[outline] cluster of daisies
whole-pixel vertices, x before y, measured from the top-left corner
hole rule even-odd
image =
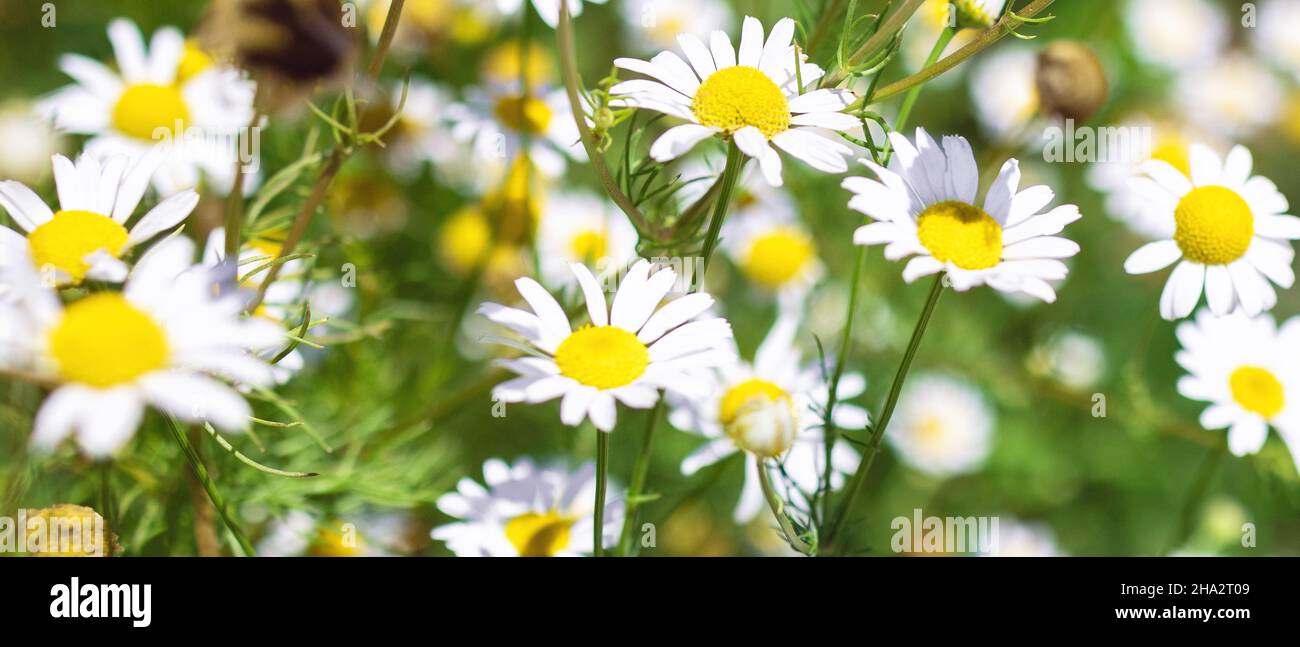
[[[824,487],[839,489],[858,466],[859,454],[848,442],[836,443],[828,455],[823,427],[834,357],[806,357],[799,348],[809,294],[823,273],[814,242],[782,187],[786,155],[823,173],[847,173],[853,150],[839,134],[861,128],[861,120],[846,110],[858,99],[850,89],[815,88],[823,72],[793,46],[794,21],[782,19],[767,34],[758,19],[746,17],[738,47],[719,29],[705,40],[686,33],[676,38],[681,54],[666,50],[649,60],[617,59],[617,67],[643,77],[620,81],[610,89],[614,106],[654,111],[687,123],[670,127],[649,147],[652,159],[672,162],[706,140],[719,140],[755,163],[740,173],[735,207],[724,226],[724,251],[752,285],[773,294],[779,316],[752,358],[743,356],[714,297],[690,287],[674,269],[644,261],[594,267],[591,259],[565,255],[572,278],[565,282],[543,266],[542,276],[559,298],[531,278],[519,278],[514,285],[526,308],[485,302],[478,312],[509,334],[485,336],[514,352],[497,362],[517,376],[497,386],[492,396],[500,402],[536,404],[558,399],[560,422],[574,427],[588,422],[603,434],[618,427],[618,408],[648,409],[662,402],[674,427],[700,435],[701,443],[680,465],[685,476],[737,454],[744,456],[745,480],[733,516],[741,524],[757,518],[764,507],[766,479],[792,510],[807,512]],[[981,179],[972,149],[962,136],[935,138],[920,128],[913,139],[894,132],[887,167],[866,159],[861,161],[875,177],[846,178],[847,205],[871,219],[853,234],[857,245],[884,245],[889,260],[906,260],[904,280],[943,273],[946,284],[961,292],[979,286],[1050,302],[1079,246],[1058,234],[1081,216],[1073,204],[1047,208],[1055,196],[1047,186],[1020,187],[1019,163],[1011,159],[1001,168],[983,201],[976,200]],[[575,504],[554,494],[565,489],[559,476],[526,463],[510,467],[495,461],[484,467],[488,490],[468,478],[439,507],[462,521],[433,531],[461,555],[567,554],[576,540]],[[992,448],[993,408],[971,384],[937,373],[910,382],[889,440],[916,469],[940,477],[977,470]],[[867,390],[863,376],[849,371],[837,382],[832,420],[838,429],[861,430],[870,422],[866,410],[848,402]],[[721,172],[718,158],[688,157],[680,167],[688,200],[699,196]],[[519,482],[547,483],[533,495],[520,492]],[[590,486],[589,465],[572,477]],[[581,295],[585,308],[571,303],[565,295]]]
[[[199,201],[198,190],[229,191],[238,154],[230,136],[252,118],[253,84],[239,71],[215,62],[173,27],[160,28],[147,43],[135,24],[119,18],[108,26],[116,61],[112,67],[74,53],[63,56],[59,68],[75,81],[40,101],[36,110],[61,131],[89,136],[83,152],[75,159],[55,154],[51,161],[58,206],[48,204],[23,182],[0,180],[0,204],[12,225],[0,225],[0,370],[48,386],[49,393],[34,418],[32,445],[49,451],[70,437],[91,458],[117,455],[141,425],[149,408],[179,423],[209,425],[216,430],[236,433],[248,428],[252,413],[245,394],[284,380],[302,362],[299,356],[271,364],[286,346],[290,304],[300,301],[301,276],[288,267],[253,313],[245,313],[253,293],[262,287],[257,276],[240,276],[240,262],[223,262],[224,240],[217,230],[203,254],[184,231]],[[245,250],[265,262],[279,253],[267,241],[249,241]]]

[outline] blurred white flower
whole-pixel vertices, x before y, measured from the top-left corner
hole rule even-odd
[[[995,412],[977,388],[962,380],[938,374],[919,374],[910,378],[906,384],[885,437],[907,465],[928,475],[941,478],[974,472],[981,468],[992,449]]]
[[[1221,52],[1229,38],[1227,19],[1215,5],[1207,0],[1129,0],[1124,22],[1138,57],[1145,62],[1174,70],[1193,67],[1210,62]]]

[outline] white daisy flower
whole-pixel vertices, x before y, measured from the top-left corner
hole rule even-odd
[[[92,136],[85,146],[87,152],[103,157],[121,153],[137,159],[162,142],[168,155],[163,171],[153,178],[156,187],[165,195],[198,185],[201,171],[220,193],[232,187],[238,150],[237,132],[247,127],[253,115],[254,85],[232,68],[212,63],[200,52],[187,43],[180,31],[170,26],[156,30],[147,48],[138,27],[127,19],[115,19],[108,27],[119,73],[90,58],[70,53],[60,58],[60,68],[77,82],[43,99],[40,109],[54,120],[56,127],[70,132]]]
[[[1246,137],[1273,124],[1284,108],[1284,92],[1277,78],[1258,61],[1242,53],[1232,53],[1216,59],[1211,65],[1181,74],[1176,91],[1183,113],[1189,121],[1201,128],[1238,138]]]
[[[622,3],[622,15],[636,50],[669,49],[676,44],[678,35],[684,33],[701,35],[725,28],[734,22],[733,14],[727,3],[719,0],[629,0]]]
[[[441,85],[419,77],[411,77],[406,88],[406,100],[388,139],[392,140],[385,149],[392,168],[399,176],[409,179],[418,174],[426,161],[440,173],[457,168],[453,161],[463,160],[462,146],[451,135],[445,124],[448,110],[452,102],[452,93]],[[380,114],[389,119],[397,110],[403,94],[402,81],[392,84],[389,94],[391,104]],[[374,124],[376,128],[385,124]]]
[[[300,510],[291,510],[281,519],[277,519],[271,523],[265,535],[256,545],[256,554],[261,557],[386,557],[399,553],[407,542],[404,536],[410,529],[410,515],[404,512],[371,513],[329,520]]]
[[[1194,321],[1181,322],[1175,331],[1182,347],[1174,358],[1189,373],[1177,383],[1178,392],[1186,398],[1211,403],[1200,416],[1200,424],[1208,429],[1228,429],[1228,447],[1235,456],[1257,453],[1266,441],[1269,425],[1273,426],[1286,443],[1300,468],[1300,407],[1295,406],[1300,396],[1300,375],[1293,360],[1300,351],[1300,318],[1293,318],[1278,328],[1270,315],[1248,316],[1239,311],[1221,318],[1201,309]]]
[[[673,52],[663,51],[649,61],[627,58],[615,59],[615,66],[654,78],[625,81],[611,87],[611,94],[622,96],[610,105],[649,109],[692,122],[669,129],[651,146],[650,155],[660,163],[675,159],[705,139],[716,136],[731,138],[744,154],[757,160],[766,180],[775,187],[782,184],[782,160],[773,145],[827,174],[847,171],[846,157],[853,152],[830,131],[845,131],[861,126],[857,117],[841,112],[857,98],[845,89],[819,89],[804,93],[798,82],[807,86],[822,77],[823,71],[800,54],[800,75],[795,74],[794,21],[786,17],[776,24],[764,42],[763,25],[753,17],[745,17],[739,51],[734,49],[726,32],[712,31],[709,47],[697,36],[684,33],[677,38],[689,64]]]
[[[890,426],[885,437],[907,465],[927,475],[942,478],[974,472],[982,466],[992,449],[994,422],[993,409],[978,390],[967,382],[942,375],[920,374],[910,379],[905,386]]]
[[[1239,305],[1250,316],[1272,308],[1278,298],[1270,282],[1289,289],[1295,278],[1291,265],[1295,252],[1288,241],[1300,238],[1300,219],[1286,214],[1288,202],[1269,179],[1251,175],[1253,157],[1245,147],[1235,146],[1224,160],[1206,146],[1194,143],[1189,149],[1190,179],[1162,160],[1144,162],[1142,169],[1149,177],[1134,179],[1131,186],[1142,193],[1155,217],[1175,221],[1173,237],[1144,245],[1127,258],[1124,269],[1131,274],[1146,274],[1178,263],[1167,283],[1160,300],[1160,314],[1168,321],[1185,317],[1192,313],[1204,291],[1208,305],[1216,315],[1226,315]]]
[[[238,263],[233,267],[222,267],[225,251],[225,229],[219,227],[210,232],[204,249],[202,263],[205,267],[215,270],[221,269],[234,275],[227,277],[238,280],[238,289],[246,307],[259,291],[269,270],[266,265],[280,256],[282,241],[265,238],[256,238],[242,242]],[[262,301],[252,314],[285,327],[302,317],[304,296],[306,292],[305,267],[302,259],[293,259],[282,264],[280,273],[266,290]],[[305,366],[305,360],[298,347],[272,366],[276,384],[284,384]],[[262,359],[270,360],[281,351],[277,347],[264,355]],[[312,318],[323,316],[312,303]]]
[[[1010,46],[997,48],[975,62],[969,76],[969,90],[975,109],[977,119],[982,129],[999,141],[1015,140],[1028,141],[1027,128],[1038,114],[1039,98],[1036,84],[1037,52],[1026,46]]]
[[[266,320],[241,317],[242,302],[236,298],[213,298],[207,269],[193,265],[194,245],[187,239],[175,235],[155,245],[137,262],[121,292],[99,291],[64,306],[54,291],[43,286],[29,263],[15,263],[6,268],[18,307],[8,309],[4,316],[23,318],[8,323],[24,332],[9,341],[22,366],[59,384],[42,404],[33,424],[32,444],[46,450],[73,434],[87,455],[104,458],[117,452],[137,430],[147,404],[186,423],[208,422],[225,431],[240,432],[249,424],[250,408],[243,397],[216,377],[263,386],[271,383],[271,368],[252,354],[285,343],[282,329]]]
[[[59,154],[51,158],[60,209],[55,212],[27,186],[11,180],[0,181],[0,204],[23,231],[0,227],[0,267],[19,261],[33,263],[53,284],[79,284],[84,280],[119,282],[127,278],[128,266],[123,260],[131,249],[178,225],[193,211],[199,199],[193,190],[184,190],[160,202],[127,228],[165,152],[159,146],[131,163],[126,156],[115,156],[101,163],[92,155],[82,155],[75,164]]]
[[[1253,43],[1259,55],[1266,60],[1272,61],[1298,81],[1300,81],[1300,42],[1293,36],[1300,27],[1300,0],[1269,0],[1259,4],[1256,20],[1257,28],[1253,30]]]
[[[1094,386],[1103,376],[1106,369],[1106,360],[1104,348],[1097,338],[1075,331],[1068,330],[1052,336],[1045,344],[1035,347],[1028,359],[1029,368],[1034,373],[1054,379],[1067,387],[1078,390]]]
[[[725,349],[732,330],[724,318],[700,318],[715,300],[706,293],[691,293],[659,306],[678,279],[675,272],[666,268],[651,274],[650,262],[638,260],[623,278],[609,309],[602,288],[586,266],[576,263],[571,266],[584,295],[590,323],[574,330],[560,304],[537,282],[527,277],[516,280],[516,287],[533,312],[490,303],[483,304],[477,312],[523,337],[531,356],[499,362],[520,376],[497,386],[492,393],[499,401],[537,403],[561,398],[561,422],[575,427],[588,417],[599,431],[612,431],[616,421],[616,401],[633,408],[648,409],[658,401],[658,389],[680,392],[698,391],[702,386],[688,372],[725,363],[732,355]]]
[[[607,199],[590,193],[568,192],[554,192],[546,196],[538,229],[536,248],[543,282],[553,286],[563,286],[571,280],[573,262],[597,268],[597,277],[603,277],[627,267],[636,257],[637,232],[621,211]]]
[[[998,518],[998,528],[994,544],[988,551],[979,553],[983,556],[1002,557],[1057,557],[1064,556],[1058,545],[1052,528],[1044,522],[1026,522],[1000,514]]]
[[[1224,16],[1214,4],[1207,0],[1129,0],[1124,22],[1139,58],[1148,63],[1171,69],[1191,68],[1209,62],[1219,55],[1229,38],[1228,25]]]
[[[539,15],[547,25],[554,27],[558,25],[561,6],[561,2],[565,0],[532,0],[533,6]],[[513,15],[518,13],[526,0],[496,0],[497,9],[504,15]],[[583,0],[567,0],[569,11],[572,18],[581,15],[583,8]],[[607,0],[585,0],[586,2],[594,4],[605,4]]]
[[[582,556],[592,554],[594,499],[596,476],[594,464],[586,464],[571,472],[562,468],[541,468],[525,457],[511,465],[499,459],[486,460],[483,469],[485,487],[470,478],[460,479],[456,492],[443,495],[436,503],[440,511],[459,520],[433,529],[431,537],[445,542],[449,550],[458,556],[514,557]],[[602,530],[603,544],[609,545],[616,541],[623,521],[624,502],[616,496],[606,502]]]
[[[742,451],[745,458],[745,479],[740,498],[732,516],[738,524],[755,519],[765,505],[758,473],[761,464],[768,469],[775,487],[784,493],[785,500],[809,506],[808,496],[817,491],[825,463],[824,437],[820,424],[829,389],[822,366],[803,363],[795,342],[798,321],[794,316],[781,316],[758,349],[753,363],[737,362],[706,372],[707,388],[671,398],[670,422],[677,428],[701,434],[710,440],[682,460],[681,471],[688,476]],[[857,467],[858,453],[845,442],[838,442],[832,451],[832,488],[837,490]],[[862,429],[868,422],[868,413],[856,405],[839,403],[835,412],[835,425],[845,429]],[[866,385],[862,375],[848,372],[839,382],[837,399],[842,402],[863,394]]]
[[[847,178],[842,185],[854,194],[848,206],[877,220],[856,230],[854,240],[858,245],[885,245],[885,257],[893,261],[914,255],[903,270],[903,279],[909,283],[923,276],[945,271],[958,291],[985,284],[1003,293],[1023,293],[1050,303],[1057,297],[1050,282],[1064,279],[1069,271],[1061,259],[1076,255],[1080,247],[1071,240],[1057,236],[1065,226],[1081,218],[1077,206],[1068,204],[1040,213],[1055,195],[1045,184],[1018,190],[1021,173],[1016,159],[1006,161],[987,193],[983,208],[974,204],[979,182],[977,166],[969,143],[961,136],[944,136],[942,149],[923,128],[917,128],[916,147],[901,132],[889,135],[894,151],[888,170],[862,159],[881,181],[860,177]]]
[[[0,102],[0,140],[7,143],[0,152],[0,178],[11,179],[30,184],[35,184],[42,180],[49,171],[49,159],[63,148],[62,137],[54,131],[49,121],[35,112],[32,106],[24,102]]]
[[[1183,123],[1166,119],[1154,119],[1139,115],[1125,120],[1113,130],[1120,135],[1110,142],[1117,144],[1120,155],[1099,160],[1090,165],[1085,177],[1091,187],[1104,194],[1107,213],[1124,224],[1137,235],[1154,240],[1167,239],[1174,235],[1174,223],[1164,214],[1155,214],[1148,208],[1140,192],[1133,189],[1131,179],[1142,176],[1141,167],[1148,160],[1157,159],[1168,163],[1185,176],[1190,177],[1189,146],[1192,141],[1212,141],[1213,134]]]
[[[503,168],[523,151],[546,178],[557,178],[563,174],[567,165],[566,157],[585,162],[586,157],[564,88],[521,91],[522,86],[516,82],[467,88],[464,102],[452,104],[447,111],[447,118],[452,124],[452,135],[457,140],[471,145],[475,156],[480,160],[499,164]]]
[[[825,272],[811,232],[799,220],[792,209],[770,209],[747,205],[743,213],[739,208],[725,223],[722,232],[722,249],[748,279],[763,289],[794,298],[806,294]],[[738,199],[743,203],[753,195],[742,193]]]

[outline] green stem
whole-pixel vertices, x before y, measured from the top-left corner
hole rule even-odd
[[[776,519],[785,538],[792,548],[804,555],[812,555],[816,550],[801,538],[784,512],[784,503],[776,493],[771,483],[765,459],[757,458],[756,465],[762,491],[767,502]]]
[[[1209,450],[1185,499],[1176,531],[1165,553],[1171,553],[1185,543],[1191,534],[1197,513],[1202,507],[1206,496],[1223,457],[1226,452],[1226,444],[1222,444]]]
[[[597,486],[595,494],[593,537],[593,556],[602,557],[603,539],[604,512],[606,495],[609,447],[608,443],[608,433],[596,429],[597,437]]]
[[[619,546],[620,555],[627,556],[632,554],[633,537],[636,526],[636,514],[641,502],[641,498],[649,466],[655,431],[664,406],[662,394],[650,412],[639,453],[634,466],[632,478],[626,498],[625,515]]]
[[[256,556],[255,551],[246,536],[232,518],[225,501],[195,450],[188,440],[184,431],[176,420],[169,418],[169,427],[177,443],[181,448],[191,466],[192,470],[228,529],[235,539],[246,556]]]
[[[844,328],[842,332],[835,366],[829,386],[828,398],[823,420],[824,441],[824,463],[821,483],[823,490],[823,523],[830,525],[830,512],[832,461],[833,449],[838,437],[838,430],[833,419],[834,409],[838,402],[838,387],[845,369],[859,297],[862,272],[864,268],[868,246],[859,246],[852,275],[849,308]],[[895,131],[904,129],[923,86],[916,86],[904,100],[894,127]],[[943,51],[958,31],[950,27],[943,30],[937,39],[924,65],[930,65],[941,56]],[[887,166],[893,151],[886,139],[883,157],[879,161],[882,166]],[[873,100],[873,95],[869,92],[866,100]],[[873,92],[875,82],[879,77],[879,73],[873,79]]]
[[[952,54],[933,64],[928,65],[916,73],[881,88],[871,99],[875,101],[880,101],[911,89],[925,83],[951,69],[977,53],[990,46],[1023,24],[1023,18],[1031,18],[1046,9],[1054,0],[1034,0],[1015,16],[1008,13],[974,40]],[[860,101],[849,107],[848,111],[867,103]]]
[[[888,16],[875,33],[845,61],[845,68],[852,68],[866,60],[869,56],[887,45],[904,26],[907,20],[918,10],[925,0],[906,0],[904,4],[896,11]],[[847,76],[847,71],[843,68],[838,68],[827,76],[821,87],[834,87],[840,84]]]
[[[833,546],[838,534],[847,522],[855,500],[862,489],[898,401],[903,386],[922,339],[944,288],[945,273],[941,273],[935,277],[927,300],[897,371],[882,411],[876,422],[867,448],[855,473],[847,487],[846,496],[842,499],[830,524],[826,540],[827,546]]]
[[[720,233],[743,162],[740,150],[734,139],[729,143],[726,165],[722,175],[720,192],[716,199],[712,218],[702,252],[703,260],[703,272],[707,273],[710,260],[716,246]],[[703,275],[696,282],[697,291],[703,284]]]
[[[116,513],[115,509],[116,505],[112,489],[111,476],[113,463],[110,459],[100,464],[101,478],[100,505],[100,513],[104,520],[105,525],[112,530],[116,527]]]

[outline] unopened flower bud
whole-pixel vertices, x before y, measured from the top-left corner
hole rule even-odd
[[[1057,41],[1042,50],[1037,58],[1036,85],[1042,114],[1083,122],[1095,114],[1105,102],[1108,94],[1108,85],[1103,67],[1094,53],[1083,44],[1073,41]]]
[[[721,401],[720,419],[726,433],[738,447],[761,458],[777,458],[789,450],[798,433],[798,416],[793,398],[780,387],[762,380],[751,380],[730,389]]]

